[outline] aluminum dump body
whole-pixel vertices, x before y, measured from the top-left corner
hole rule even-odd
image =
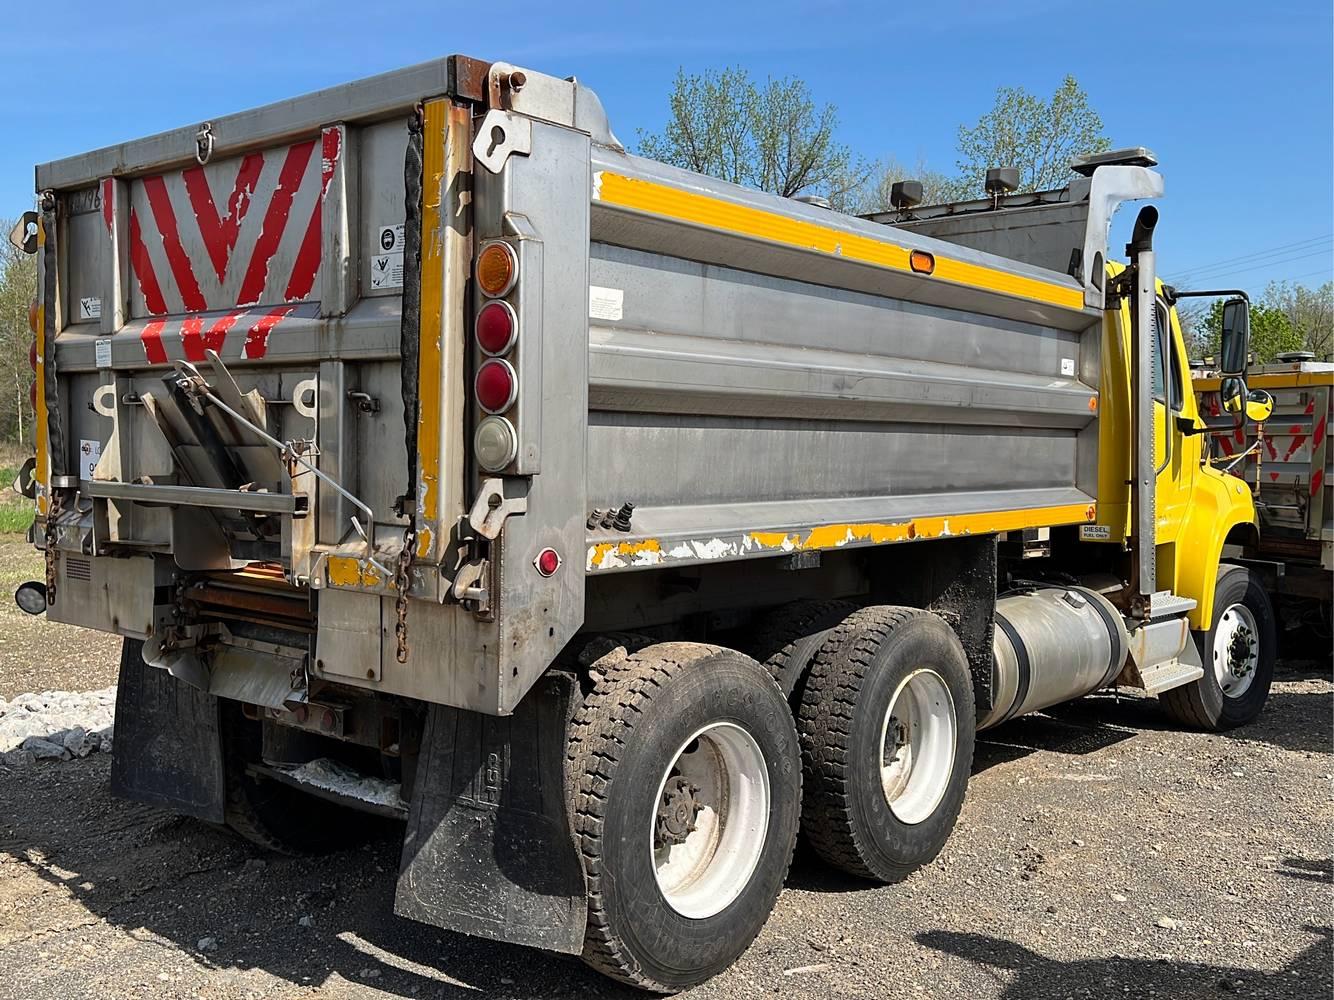
[[[341,682],[489,711],[508,712],[583,621],[583,576],[1085,522],[1096,519],[1102,291],[1064,273],[712,180],[624,153],[586,87],[537,75],[505,104],[503,126],[528,136],[493,168],[483,165],[497,100],[484,63],[443,60],[37,168],[37,189],[48,193],[47,321],[38,505],[53,548],[78,569],[54,615],[140,637],[161,631],[163,585],[179,576],[270,568],[311,605],[312,664]],[[512,239],[523,260],[516,411],[523,449],[514,467],[489,477],[472,460],[472,376],[482,358],[469,342],[477,295],[470,262],[488,238]],[[286,451],[216,409],[194,413],[182,361]],[[539,547],[557,548],[565,570],[548,581],[533,576]],[[421,646],[394,645],[405,592]],[[628,531],[589,516],[633,503]],[[477,542],[488,505],[504,529]],[[1083,225],[1070,226],[1070,249],[1087,246]],[[463,583],[459,566],[485,564]]]

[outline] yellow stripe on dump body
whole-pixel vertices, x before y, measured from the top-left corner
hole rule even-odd
[[[423,105],[423,157],[419,326],[418,447],[419,479],[417,556],[424,559],[430,555],[439,504],[442,409],[444,290],[444,234],[446,230],[442,208],[448,102],[439,98]]]
[[[597,201],[666,218],[759,239],[796,248],[815,251],[912,275],[909,259],[910,250],[893,243],[748,206],[638,178],[602,171],[595,178],[593,197]],[[917,276],[924,281],[943,281],[1082,311],[1085,298],[1081,290],[938,255],[933,277]]]
[[[48,416],[45,383],[46,350],[45,335],[46,324],[45,303],[45,282],[54,278],[45,274],[44,269],[38,287],[37,329],[34,335],[37,347],[35,373],[36,393],[35,416],[36,425],[34,434],[36,455],[34,475],[39,486],[36,499],[37,513],[43,517],[49,512],[50,469],[49,465]],[[39,217],[38,232],[39,259],[44,261],[43,251],[46,245],[44,218]]]
[[[655,538],[594,543],[588,547],[586,570],[592,572],[658,565],[667,563],[722,560],[787,552],[832,549],[850,545],[861,546],[968,535],[991,534],[1019,529],[1091,522],[1096,519],[1096,503],[1087,503],[1028,509],[923,517],[900,522],[835,523],[792,532],[741,532],[701,538],[664,540]]]

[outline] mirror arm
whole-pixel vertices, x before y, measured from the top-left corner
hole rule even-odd
[[[1176,419],[1176,425],[1180,433],[1186,437],[1201,435],[1206,433],[1210,430],[1208,426],[1196,426],[1195,421],[1191,418],[1179,415]]]

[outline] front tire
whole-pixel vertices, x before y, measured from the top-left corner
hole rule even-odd
[[[627,984],[659,992],[675,992],[699,984],[725,969],[749,947],[769,916],[786,876],[798,827],[801,791],[796,728],[777,684],[757,662],[732,650],[692,643],[654,645],[609,666],[577,715],[572,731],[568,761],[577,835],[587,876],[589,916],[583,958],[596,969]]]
[[[938,616],[915,608],[871,607],[855,613],[833,630],[811,667],[802,698],[798,725],[802,745],[805,794],[802,829],[817,853],[830,864],[854,876],[890,883],[899,881],[935,858],[950,835],[961,808],[971,770],[975,736],[975,712],[971,676],[965,653],[954,631]]]
[[[1207,632],[1192,632],[1203,662],[1204,676],[1198,681],[1160,694],[1161,703],[1172,718],[1189,726],[1217,733],[1252,722],[1264,707],[1272,681],[1276,655],[1277,631],[1274,611],[1260,578],[1244,567],[1226,564],[1220,567],[1216,585],[1212,623]]]

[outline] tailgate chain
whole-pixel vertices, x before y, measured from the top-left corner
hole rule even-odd
[[[57,519],[61,511],[62,495],[55,491],[50,491],[50,498],[45,526],[45,538],[46,544],[45,553],[46,597],[48,606],[54,605],[57,591],[56,552]]]
[[[403,544],[396,567],[395,582],[397,593],[395,611],[396,615],[395,632],[397,646],[396,653],[397,662],[406,663],[408,656],[407,625],[408,593],[411,584],[410,572],[415,542],[415,530],[410,526],[405,529]]]

